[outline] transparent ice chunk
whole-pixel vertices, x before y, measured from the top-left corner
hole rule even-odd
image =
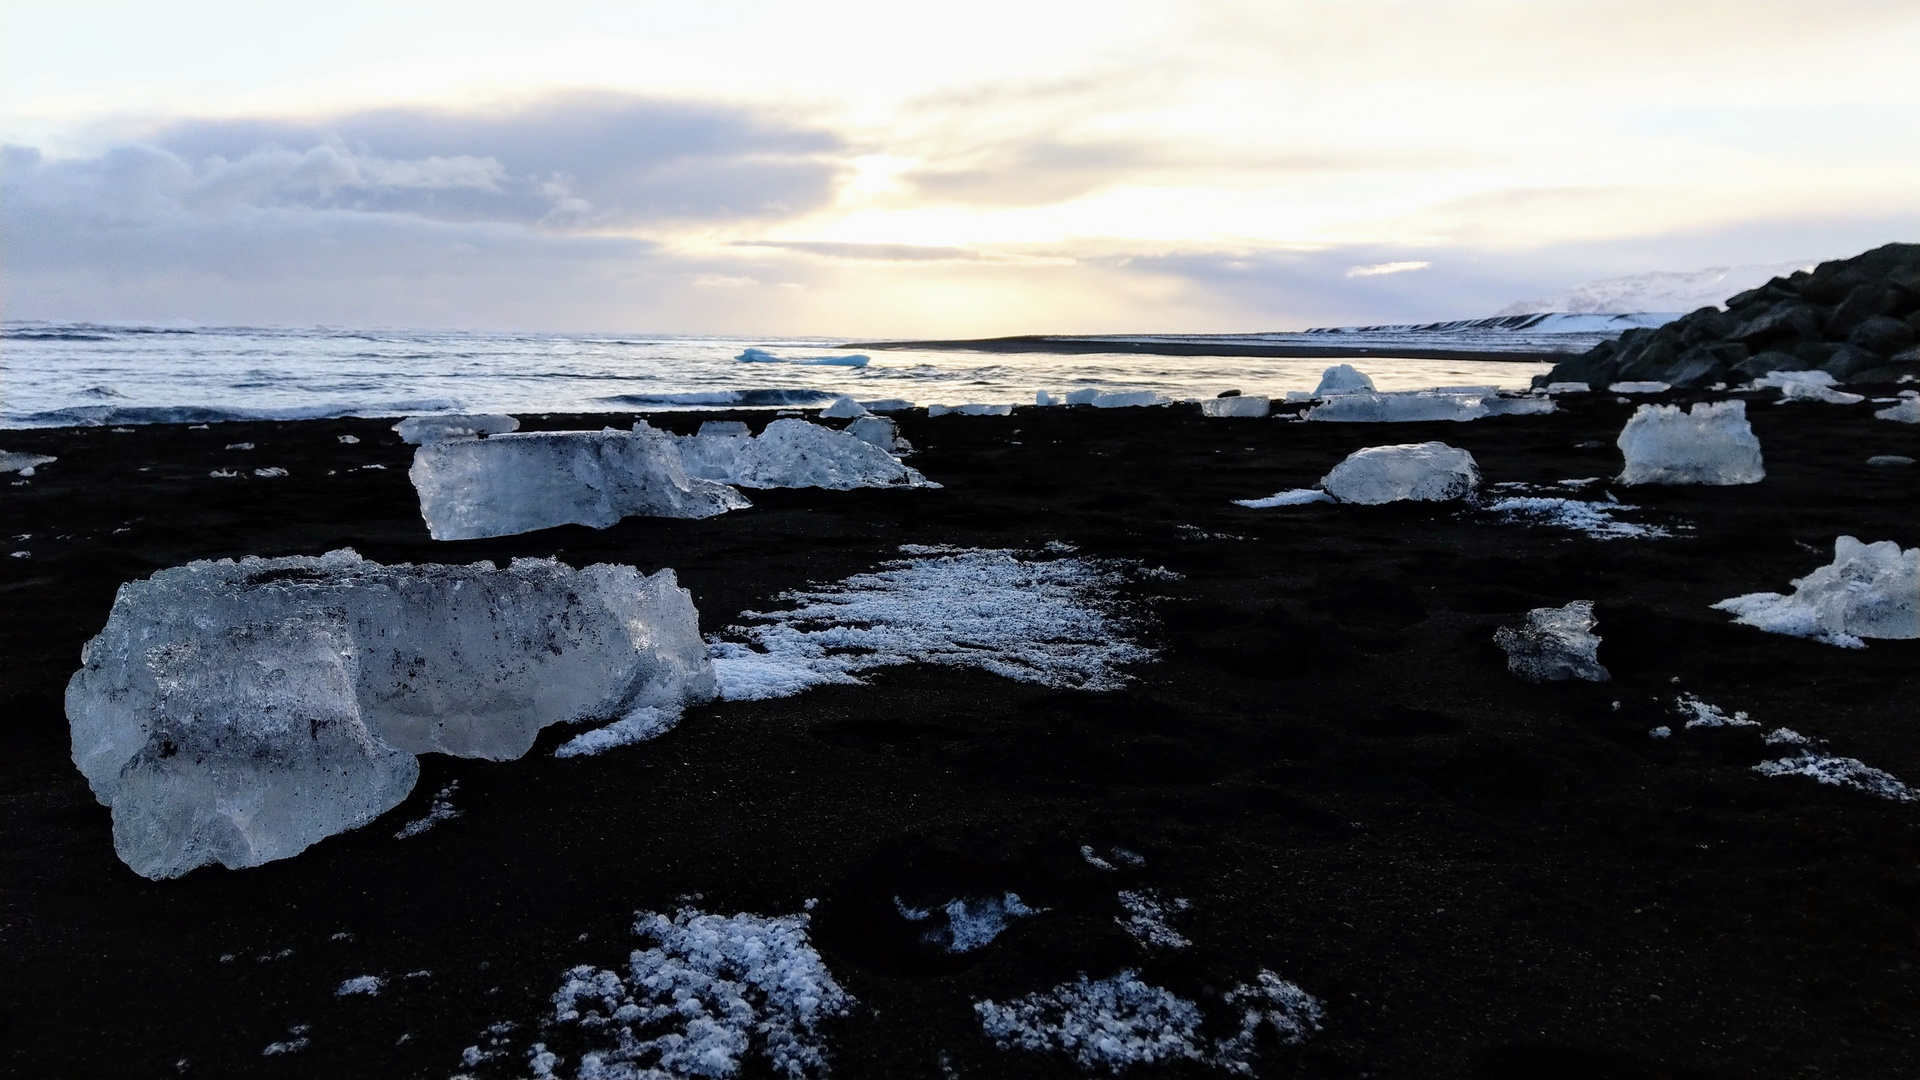
[[[1616,440],[1625,457],[1625,468],[1619,478],[1622,483],[1733,485],[1756,483],[1765,477],[1760,445],[1746,417],[1745,401],[1696,402],[1687,413],[1673,405],[1640,405]]]
[[[417,775],[416,753],[431,751],[498,760],[523,756],[546,724],[629,714],[643,705],[673,711],[714,696],[715,682],[691,599],[667,569],[647,577],[628,566],[596,565],[578,571],[552,560],[517,559],[511,566],[380,565],[343,548],[323,556],[191,563],[121,587],[105,629],[87,645],[66,693],[73,759],[101,802],[113,808],[116,850],[135,870],[152,877],[175,876],[209,861],[244,867],[291,855],[323,837],[364,823],[405,798]]]
[[[395,424],[392,429],[408,444],[421,445],[454,439],[507,433],[517,431],[520,422],[512,416],[493,414],[442,414],[408,417]]]
[[[1436,441],[1379,446],[1356,451],[1335,467],[1321,480],[1321,487],[1337,501],[1372,505],[1402,500],[1441,501],[1462,498],[1476,489],[1481,477],[1471,453]]]
[[[1602,639],[1591,632],[1595,622],[1592,601],[1579,600],[1558,608],[1536,608],[1528,613],[1526,626],[1521,628],[1500,627],[1493,639],[1507,654],[1509,670],[1524,680],[1535,683],[1575,678],[1597,682],[1609,680],[1611,674],[1597,660],[1597,649]]]
[[[1313,397],[1322,398],[1358,392],[1373,393],[1377,389],[1370,377],[1348,364],[1341,364],[1326,368],[1321,379],[1313,392]]]
[[[512,535],[570,523],[604,528],[627,516],[704,518],[751,505],[738,492],[718,482],[689,476],[672,438],[649,428],[641,431],[547,432],[498,435],[483,440],[461,439],[421,445],[409,470],[430,534],[440,541]]]
[[[1202,414],[1209,417],[1266,417],[1270,411],[1271,403],[1268,397],[1256,395],[1238,395],[1230,397],[1207,399],[1200,402]]]

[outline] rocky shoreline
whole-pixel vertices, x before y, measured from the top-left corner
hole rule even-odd
[[[1842,383],[1890,383],[1920,379],[1920,244],[1892,243],[1844,260],[1829,261],[1733,296],[1721,307],[1705,307],[1656,329],[1632,329],[1535,379],[1536,386],[1583,381],[1598,390],[1614,382],[1658,381],[1680,388],[1746,383],[1776,371],[1823,370]]]

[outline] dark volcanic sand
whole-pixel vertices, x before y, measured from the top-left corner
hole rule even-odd
[[[993,1048],[970,1006],[1136,966],[1145,980],[1199,1001],[1268,967],[1327,1002],[1326,1029],[1300,1047],[1266,1049],[1262,1075],[1407,1078],[1911,1077],[1920,1066],[1920,808],[1798,778],[1760,778],[1761,732],[1785,724],[1908,781],[1920,782],[1919,641],[1879,641],[1858,652],[1732,626],[1709,602],[1786,583],[1829,560],[1835,534],[1920,544],[1920,468],[1868,468],[1869,454],[1920,455],[1920,427],[1871,420],[1870,407],[1764,404],[1750,405],[1770,475],[1755,487],[1633,489],[1647,520],[1692,523],[1681,539],[1613,542],[1495,522],[1455,504],[1241,510],[1227,501],[1309,484],[1355,447],[1436,438],[1472,450],[1489,480],[1549,481],[1617,472],[1613,439],[1631,408],[1604,394],[1569,399],[1561,415],[1397,426],[1202,419],[1188,408],[1023,410],[1010,418],[905,416],[919,466],[943,491],[753,492],[754,509],[700,522],[640,519],[489,541],[429,541],[405,473],[410,452],[376,420],[6,432],[0,446],[60,456],[26,487],[0,487],[0,531],[31,558],[0,560],[5,825],[0,855],[0,1073],[26,1077],[203,1076],[448,1077],[491,1022],[516,1020],[512,1055],[474,1071],[517,1076],[565,967],[622,964],[635,909],[672,912],[687,893],[707,912],[791,913],[816,896],[814,940],[859,1007],[831,1030],[835,1077],[965,1076],[1071,1076],[1067,1060]],[[498,764],[428,755],[414,796],[375,824],[264,867],[147,882],[113,856],[108,818],[70,762],[61,692],[120,583],[193,558],[318,553],[344,544],[387,563],[541,556],[675,568],[713,629],[787,589],[871,569],[905,542],[1029,548],[1057,539],[1186,575],[1132,587],[1160,657],[1119,694],[1064,694],[969,670],[909,666],[783,700],[698,707],[660,740],[578,760],[550,756],[572,729],[550,729],[526,759]],[[1530,686],[1509,675],[1490,635],[1530,607],[1595,599],[1612,683]],[[893,893],[1012,889],[1045,912],[958,960],[889,936]],[[1118,887],[1153,887],[1194,902],[1175,922],[1194,946],[1149,955],[1114,923]],[[1760,728],[1681,731],[1669,703],[1683,690],[1760,720]],[[392,836],[454,778],[463,816],[409,841]],[[1079,858],[1081,843],[1140,851],[1147,866],[1105,875]],[[343,978],[388,975],[382,997],[334,997]],[[625,416],[530,418],[530,429],[629,424]],[[286,479],[209,479],[226,465],[287,467]],[[296,1023],[312,1027],[303,1053],[262,1057]],[[1188,1064],[1134,1075],[1223,1075]],[[703,418],[683,413],[655,421],[686,431]]]

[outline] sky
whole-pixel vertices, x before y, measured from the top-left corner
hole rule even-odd
[[[0,3],[0,311],[6,318],[266,325],[406,326],[744,335],[959,337],[1021,333],[1234,332],[1472,317],[1613,276],[1840,258],[1889,241],[1920,241],[1920,4],[1912,0],[1393,2],[809,3],[101,3]]]

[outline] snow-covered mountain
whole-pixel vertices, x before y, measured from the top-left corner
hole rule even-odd
[[[1656,271],[1599,280],[1576,286],[1547,299],[1519,301],[1504,308],[1496,315],[1507,316],[1554,312],[1585,314],[1619,314],[1649,312],[1689,312],[1708,305],[1718,305],[1730,296],[1796,270],[1811,270],[1816,261],[1805,261],[1709,268],[1690,272]]]

